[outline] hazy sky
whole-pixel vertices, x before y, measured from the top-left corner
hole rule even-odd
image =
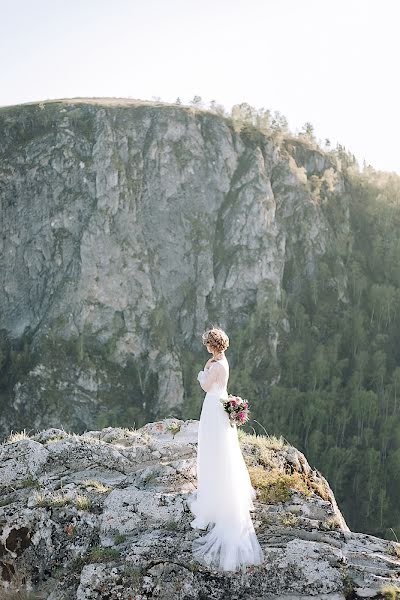
[[[364,159],[377,169],[400,171],[399,67],[400,63],[400,0],[228,0],[0,0],[0,105],[77,96],[126,96],[150,100],[157,96],[166,101],[174,101],[178,95],[186,103],[197,93],[207,102],[214,99],[229,109],[234,103],[247,102],[256,107],[278,110],[286,116],[292,131],[297,132],[307,120],[313,124],[317,138],[339,142],[356,155],[361,165]]]

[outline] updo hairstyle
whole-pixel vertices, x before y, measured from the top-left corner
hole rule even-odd
[[[202,342],[205,346],[209,345],[215,351],[219,353],[225,351],[229,346],[229,338],[225,332],[221,329],[217,327],[213,327],[202,334]]]

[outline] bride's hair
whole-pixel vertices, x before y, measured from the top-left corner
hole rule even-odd
[[[220,352],[225,351],[229,346],[229,338],[227,334],[220,328],[216,327],[212,327],[212,328],[206,331],[202,335],[202,343],[207,346],[209,344],[215,351]]]

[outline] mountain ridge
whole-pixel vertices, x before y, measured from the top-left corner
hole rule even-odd
[[[0,439],[12,429],[65,427],[76,432],[134,423],[139,426],[162,417],[194,418],[200,410],[201,393],[195,376],[204,363],[201,333],[214,322],[229,332],[230,387],[234,393],[250,399],[256,429],[267,423],[271,431],[282,433],[328,474],[351,527],[387,538],[399,537],[398,479],[399,463],[398,442],[400,362],[400,303],[399,248],[397,240],[399,178],[367,169],[361,174],[351,154],[340,147],[330,151],[318,147],[311,129],[296,137],[288,132],[284,118],[243,104],[234,108],[230,118],[195,106],[164,105],[116,106],[68,99],[0,109],[0,198],[2,217],[0,249]]]

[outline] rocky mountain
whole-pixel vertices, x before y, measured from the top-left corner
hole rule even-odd
[[[217,599],[320,600],[346,600],[361,598],[397,598],[400,591],[400,544],[350,531],[341,513],[329,484],[319,471],[310,466],[304,455],[282,438],[253,435],[238,430],[240,443],[257,496],[252,518],[266,558],[265,563],[236,572],[220,572],[195,562],[191,555],[191,541],[201,533],[190,526],[192,517],[186,501],[188,494],[196,488],[196,450],[198,421],[166,419],[146,424],[141,429],[108,427],[98,431],[86,431],[80,435],[61,429],[42,430],[31,436],[22,433],[12,434],[0,447],[0,555],[2,599],[14,598],[25,589],[31,599],[64,600],[120,599],[124,600],[213,598]]]
[[[233,363],[243,357],[254,365],[265,388],[280,380],[280,366],[276,354],[278,340],[292,327],[284,312],[283,279],[287,289],[294,291],[316,270],[316,258],[335,248],[335,284],[340,301],[347,303],[346,273],[343,261],[349,242],[349,199],[339,161],[303,139],[273,131],[269,136],[250,126],[238,128],[231,119],[193,108],[136,101],[73,99],[29,104],[0,109],[0,193],[1,211],[0,266],[0,433],[5,437],[11,429],[64,427],[78,431],[128,423],[138,426],[158,417],[196,417],[200,398],[195,376],[205,359],[199,336],[213,322],[228,330],[233,348],[241,346],[249,357],[232,354]],[[262,327],[255,323],[251,349],[244,347],[243,330],[257,314],[263,314]]]
[[[122,99],[65,99],[0,108],[0,441],[16,430],[32,434],[51,427],[79,433],[111,427],[138,427],[163,418],[198,419],[203,395],[196,378],[207,356],[199,335],[213,323],[227,330],[231,343],[227,353],[231,368],[228,391],[249,399],[253,417],[248,428],[284,436],[326,475],[351,528],[395,541],[400,540],[400,399],[400,245],[397,237],[400,225],[400,177],[364,166],[361,172],[353,156],[339,145],[335,149],[316,143],[311,127],[303,134],[290,134],[284,119],[242,103],[228,114],[189,106]]]

